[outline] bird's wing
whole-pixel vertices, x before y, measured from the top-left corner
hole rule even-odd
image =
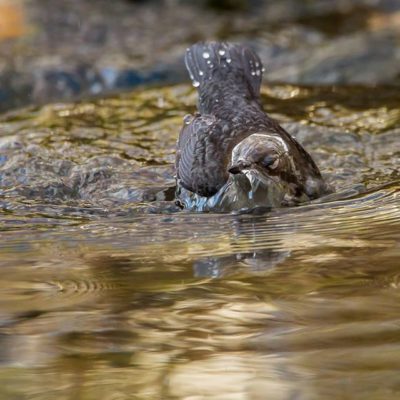
[[[228,178],[228,174],[225,167],[226,152],[219,142],[219,137],[221,139],[220,128],[214,116],[204,115],[200,115],[192,118],[191,120],[186,118],[177,143],[176,169],[178,184],[189,190],[202,196],[210,196],[216,193],[225,183]]]

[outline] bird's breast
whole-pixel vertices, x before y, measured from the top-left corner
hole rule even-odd
[[[218,192],[211,196],[207,197],[196,194],[183,188],[179,188],[178,196],[184,207],[192,211],[227,212],[244,209],[252,209],[258,207],[268,207],[275,208],[283,205],[288,194],[288,189],[283,185],[278,184],[272,181],[268,183],[259,179],[249,170],[242,174],[230,175],[228,180],[223,187],[220,188]]]

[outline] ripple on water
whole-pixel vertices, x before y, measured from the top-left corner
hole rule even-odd
[[[265,107],[285,125],[312,154],[336,192],[320,200],[294,208],[235,214],[197,214],[178,211],[173,203],[173,162],[175,141],[185,114],[193,112],[194,92],[188,85],[148,90],[98,101],[53,105],[11,113],[0,118],[0,264],[2,271],[0,286],[0,361],[1,397],[33,395],[44,399],[77,394],[90,398],[129,397],[171,399],[196,397],[201,389],[204,398],[264,398],[266,391],[274,399],[301,398],[397,398],[399,359],[399,274],[398,270],[400,221],[398,160],[398,95],[389,88],[375,89],[373,95],[365,88],[318,88],[277,85],[262,89]]]

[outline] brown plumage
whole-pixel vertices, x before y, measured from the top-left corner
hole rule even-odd
[[[198,105],[199,113],[193,116],[187,116],[177,144],[176,168],[178,191],[178,196],[189,209],[200,210],[214,209],[229,210],[256,205],[273,206],[286,205],[317,197],[324,192],[326,188],[319,171],[309,154],[274,120],[263,111],[260,99],[260,90],[263,68],[259,57],[249,48],[234,44],[213,42],[211,43],[198,43],[187,50],[185,62],[194,86],[198,87],[199,100]],[[235,192],[249,192],[249,187],[244,179],[234,175],[245,175],[252,184],[250,190],[259,190],[257,204],[254,204],[253,193],[248,193],[248,202]],[[279,198],[271,204],[271,196],[267,195],[268,189],[272,184],[281,186],[274,196]],[[223,195],[230,188],[230,200]],[[254,186],[256,180],[264,184]],[[275,160],[275,170],[270,169]],[[266,192],[264,201],[262,191]]]

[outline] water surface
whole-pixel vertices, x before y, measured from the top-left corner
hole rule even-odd
[[[70,104],[63,103],[11,112],[0,117],[0,261],[2,276],[0,284],[0,399],[285,399],[398,399],[400,394],[400,305],[399,241],[400,237],[399,164],[400,103],[397,90],[389,87],[303,87],[277,84],[263,89],[263,104],[310,152],[337,193],[313,203],[298,207],[251,214],[196,214],[180,211],[174,204],[173,160],[175,143],[184,114],[194,111],[195,92],[185,85],[149,89],[122,96]]]

